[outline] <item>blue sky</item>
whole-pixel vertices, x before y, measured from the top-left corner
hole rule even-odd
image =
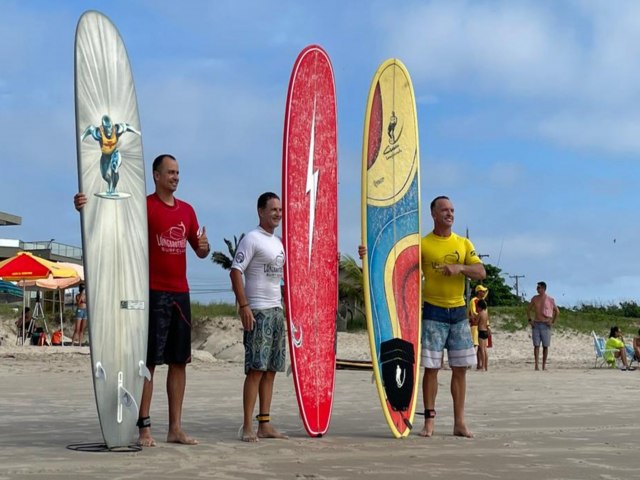
[[[79,218],[70,201],[77,188],[74,133],[73,60],[75,25],[83,11],[94,8],[108,15],[120,30],[128,49],[136,84],[147,164],[160,152],[177,156],[182,174],[177,196],[193,204],[214,249],[226,250],[222,241],[256,226],[255,199],[264,190],[280,191],[283,117],[289,76],[297,54],[308,44],[321,44],[333,61],[338,102],[339,178],[339,243],[341,251],[355,256],[360,237],[360,158],[365,104],[372,76],[380,63],[390,57],[400,58],[411,72],[418,104],[423,202],[423,234],[432,226],[427,204],[435,195],[448,194],[456,208],[455,230],[463,234],[467,227],[478,251],[510,275],[521,275],[520,288],[530,299],[537,281],[544,280],[560,305],[638,300],[640,277],[637,260],[629,257],[638,239],[640,126],[640,3],[631,1],[301,1],[0,1],[0,156],[2,163],[0,210],[23,217],[22,226],[1,228],[0,237],[28,241],[52,239],[80,246]],[[204,294],[199,291],[229,288],[228,275],[217,266],[189,254],[189,277],[196,301],[230,300],[230,293]]]

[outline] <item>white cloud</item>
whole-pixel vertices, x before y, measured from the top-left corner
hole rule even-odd
[[[395,6],[387,10],[379,27],[387,38],[388,51],[403,58],[413,76],[417,95],[425,89],[438,95],[445,91],[451,96],[458,94],[472,105],[476,98],[485,98],[484,104],[470,108],[441,124],[439,132],[466,138],[491,137],[497,134],[534,139],[538,134],[564,148],[575,149],[593,148],[617,154],[640,153],[638,136],[640,85],[640,4],[629,1],[609,2],[479,2],[455,0],[410,3],[399,9]],[[508,109],[502,109],[507,102],[512,102]],[[487,95],[494,100],[486,103]]]
[[[576,149],[593,150],[623,154],[636,154],[640,152],[640,115],[636,112],[609,112],[593,111],[582,113],[576,110],[554,114],[540,121],[538,128],[540,135],[559,145]]]
[[[579,56],[573,32],[538,2],[481,2],[452,1],[423,4],[411,4],[397,13],[384,16],[386,32],[390,40],[390,50],[401,52],[412,74],[421,81],[434,82],[448,90],[471,84],[475,88],[485,91],[537,97],[541,92],[555,96],[571,85]]]

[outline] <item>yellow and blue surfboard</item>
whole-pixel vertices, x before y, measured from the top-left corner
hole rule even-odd
[[[408,435],[411,429],[416,405],[419,371],[421,324],[420,219],[419,146],[415,98],[409,72],[398,59],[389,59],[380,65],[373,78],[368,98],[365,120],[362,161],[362,243],[368,248],[363,267],[365,290],[365,302],[373,368],[380,400],[386,420],[394,436],[400,438]]]

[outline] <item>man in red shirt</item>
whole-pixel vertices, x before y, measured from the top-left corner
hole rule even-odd
[[[181,419],[186,380],[186,364],[191,362],[191,322],[189,289],[186,274],[186,246],[188,242],[199,258],[207,258],[210,249],[204,226],[201,232],[194,210],[189,204],[174,197],[179,181],[179,172],[177,160],[172,155],[162,154],[153,161],[153,172],[155,192],[147,197],[150,284],[149,311],[149,333],[147,353],[147,365],[151,374],[151,381],[145,380],[139,414],[139,446],[155,446],[155,441],[151,435],[149,414],[153,390],[153,376],[156,365],[167,363],[169,367],[166,384],[169,408],[169,429],[166,442],[194,445],[198,442],[182,430]],[[74,197],[75,208],[79,210],[86,204],[87,198],[82,192]]]

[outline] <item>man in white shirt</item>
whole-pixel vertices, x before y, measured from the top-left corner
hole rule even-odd
[[[260,222],[258,227],[247,234],[239,244],[231,269],[230,276],[233,290],[235,294],[244,331],[245,363],[245,380],[243,390],[243,410],[244,414],[242,440],[248,442],[257,442],[259,438],[287,438],[275,429],[270,423],[270,408],[276,371],[284,371],[286,360],[286,335],[284,315],[282,305],[281,283],[285,258],[282,241],[274,233],[282,218],[282,211],[280,199],[275,193],[266,192],[259,197],[257,207]],[[259,400],[258,431],[253,430],[253,412],[258,395]]]

